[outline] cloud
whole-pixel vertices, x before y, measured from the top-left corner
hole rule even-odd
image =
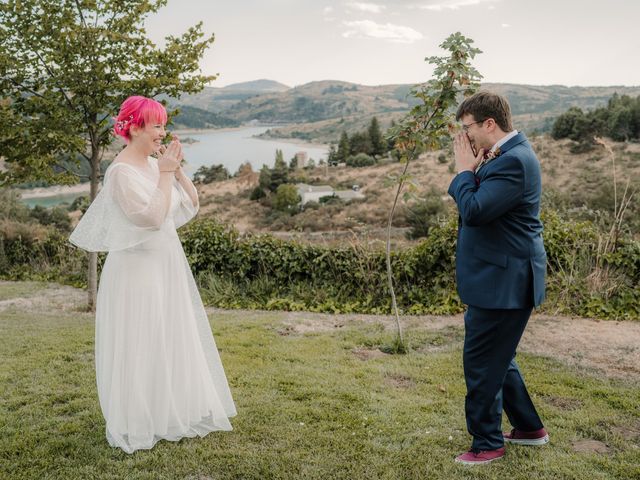
[[[335,16],[331,15],[334,13],[334,8],[330,6],[326,6],[323,10],[323,17],[324,21],[330,22],[334,22],[336,20]]]
[[[511,24],[506,23],[502,23],[501,26],[503,28],[507,28],[511,27]]]
[[[358,37],[367,37],[381,39],[399,43],[412,43],[422,39],[423,35],[410,27],[392,24],[388,23],[384,24],[379,24],[369,20],[361,20],[357,21],[346,21],[342,23],[351,29],[343,33],[343,37],[347,38]]]
[[[350,2],[346,5],[353,9],[371,13],[381,13],[386,7],[382,5],[372,3],[358,2]]]
[[[479,5],[485,3],[496,3],[502,0],[442,0],[437,3],[432,3],[420,6],[419,8],[427,10],[435,11],[452,10],[457,10],[464,7],[473,6]]]

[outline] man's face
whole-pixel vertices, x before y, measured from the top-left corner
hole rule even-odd
[[[484,122],[479,122],[470,114],[466,114],[461,117],[461,121],[463,129],[466,133],[475,152],[477,152],[482,148],[489,150],[494,144],[489,140],[484,127]]]

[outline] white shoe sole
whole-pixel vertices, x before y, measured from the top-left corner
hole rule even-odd
[[[504,458],[502,455],[502,457],[498,457],[490,460],[480,461],[482,462],[474,461],[470,461],[460,460],[456,458],[454,462],[465,465],[483,465]]]
[[[509,443],[519,445],[534,446],[538,446],[546,444],[549,442],[549,436],[545,435],[544,437],[537,439],[514,439],[504,438],[505,443]]]

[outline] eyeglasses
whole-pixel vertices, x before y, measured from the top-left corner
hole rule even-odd
[[[483,123],[486,119],[484,120],[473,122],[469,124],[462,124],[462,129],[464,132],[468,132],[470,127],[475,124]]]

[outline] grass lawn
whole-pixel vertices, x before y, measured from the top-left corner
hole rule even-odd
[[[427,324],[411,323],[407,333],[414,349],[410,355],[388,356],[374,349],[393,338],[381,323],[349,321],[339,328],[298,328],[288,313],[233,311],[214,313],[210,317],[239,413],[232,421],[234,430],[173,443],[162,441],[151,450],[128,455],[107,445],[95,384],[93,318],[90,314],[59,309],[30,309],[18,304],[0,309],[0,478],[18,479],[418,479],[640,479],[640,383],[604,378],[588,371],[578,371],[549,358],[524,355],[518,357],[531,392],[551,436],[551,444],[539,448],[510,446],[505,459],[480,468],[455,465],[452,458],[470,446],[463,413],[464,385],[461,362],[462,325],[435,330]],[[0,284],[0,300],[38,294],[38,284]]]

